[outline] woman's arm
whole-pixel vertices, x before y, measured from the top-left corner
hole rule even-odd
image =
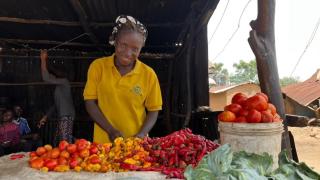
[[[111,125],[107,119],[103,114],[97,104],[96,100],[85,100],[85,103],[86,109],[90,116],[103,130],[107,132],[111,141],[118,137],[123,136],[121,132],[116,129]]]
[[[41,73],[43,81],[54,84],[63,84],[67,82],[66,79],[67,78],[56,78],[54,75],[50,74],[47,68],[48,55],[46,50],[41,50],[40,54],[41,64]]]
[[[149,111],[147,114],[146,119],[139,133],[134,136],[141,137],[141,138],[147,135],[153,127],[155,124],[157,120],[158,114],[159,111]]]

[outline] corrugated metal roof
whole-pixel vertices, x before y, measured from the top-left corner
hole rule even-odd
[[[290,85],[286,86],[287,87],[282,88],[282,92],[287,96],[294,100],[300,104],[304,106],[306,106],[308,105],[315,100],[319,98],[320,98],[320,81],[318,77],[319,77],[320,73],[320,69],[318,69],[309,79],[303,82]]]
[[[178,49],[175,45],[180,33],[184,30],[189,12],[194,8],[197,13],[205,9],[208,2],[216,6],[220,0],[214,0],[214,3],[210,0],[116,0],[78,0],[86,15],[86,19],[90,27],[90,29],[97,38],[99,43],[107,45],[107,40],[112,30],[112,24],[117,16],[121,14],[127,14],[137,18],[148,27],[149,34],[145,48],[142,50],[146,52],[158,53],[162,51],[165,53],[173,53]],[[45,20],[71,23],[71,25],[65,25],[33,23],[25,23],[0,20],[0,39],[40,40],[61,41],[61,42],[69,40],[84,32],[83,28],[79,22],[79,17],[69,0],[56,0],[52,1],[34,0],[11,0],[9,1],[0,1],[0,18],[14,18],[30,20]],[[88,37],[83,37],[73,42],[93,44]],[[29,46],[36,48],[49,48],[42,44],[29,43]],[[108,51],[112,50],[112,47],[103,46]]]
[[[212,93],[221,93],[234,88],[245,85],[250,84],[259,86],[255,83],[251,82],[247,82],[243,83],[234,85],[218,86],[214,86],[209,89],[209,92]]]

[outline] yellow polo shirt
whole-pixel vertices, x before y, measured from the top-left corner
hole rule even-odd
[[[152,68],[137,60],[134,69],[122,77],[114,64],[114,55],[106,57],[100,58],[92,62],[89,68],[87,76],[87,80],[83,95],[84,95],[84,100],[91,100],[95,99],[98,100],[98,105],[103,114],[109,121],[112,126],[122,132],[126,138],[138,133],[143,126],[146,116],[146,109],[149,111],[158,111],[162,109],[162,100],[160,86],[156,75]],[[94,141],[100,143],[110,142],[107,134],[96,122],[94,125]]]

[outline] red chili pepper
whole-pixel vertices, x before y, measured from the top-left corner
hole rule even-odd
[[[182,149],[181,149],[178,151],[179,155],[180,155],[184,156],[187,152],[192,151],[190,148],[186,147]]]
[[[177,135],[174,140],[174,144],[175,146],[179,146],[184,143],[184,139],[179,135]]]
[[[140,168],[138,166],[124,163],[120,163],[120,167],[123,169],[132,170],[137,170]]]
[[[199,162],[206,153],[207,151],[206,144],[204,143],[202,144],[203,148],[202,146],[203,149],[202,150],[197,157],[197,161]]]
[[[139,171],[155,171],[160,172],[164,169],[160,167],[149,167],[147,168],[140,168]]]
[[[26,155],[22,154],[12,154],[11,156],[10,154],[10,159],[13,160],[22,158]]]
[[[175,157],[170,157],[169,162],[170,163],[167,165],[172,166],[175,164]]]

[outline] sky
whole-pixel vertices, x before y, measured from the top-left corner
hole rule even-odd
[[[276,47],[278,71],[280,78],[291,75],[298,78],[303,81],[307,79],[320,68],[320,26],[318,29],[312,41],[307,49],[305,49],[320,19],[320,0],[276,0],[275,21],[275,29]],[[229,72],[234,72],[233,64],[243,60],[247,62],[256,58],[255,57],[247,41],[251,28],[249,24],[251,20],[255,20],[257,16],[257,0],[228,0],[220,0],[220,1],[208,24],[209,62],[222,62]],[[236,33],[228,45],[223,49],[225,45],[235,31]],[[305,52],[295,70],[293,70],[300,57],[305,50]],[[240,23],[239,20],[242,12],[248,2],[249,3],[242,16]],[[227,8],[223,17],[221,21],[221,19],[226,6]],[[220,20],[220,25],[218,26]]]

